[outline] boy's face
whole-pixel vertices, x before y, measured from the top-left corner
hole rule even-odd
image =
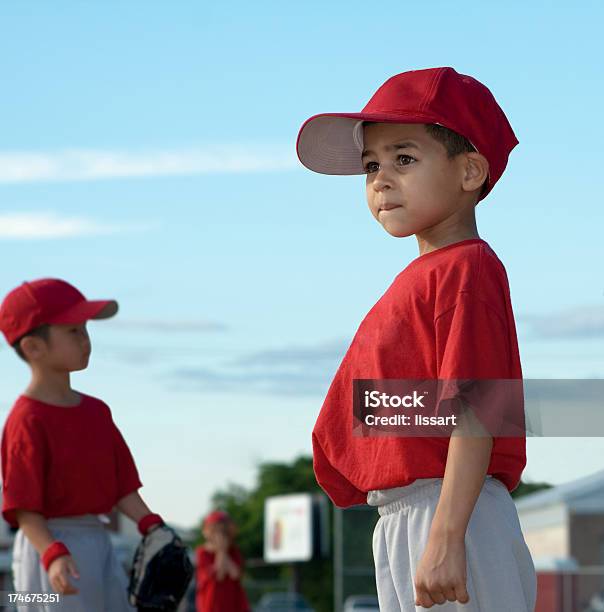
[[[76,371],[85,369],[88,365],[91,349],[91,344],[85,323],[80,324],[58,325],[50,325],[48,342],[41,338],[31,337],[23,340],[29,340],[27,355],[30,363],[35,363],[39,367],[62,371]]]
[[[459,214],[462,209],[473,211],[474,205],[471,194],[462,187],[467,170],[468,157],[463,153],[449,160],[445,147],[426,132],[424,124],[393,124],[377,123],[364,126],[364,148],[362,160],[366,173],[366,188],[368,204],[372,214],[388,233],[397,237],[401,237],[419,233]]]
[[[222,538],[228,541],[231,539],[231,531],[230,524],[224,521],[220,521],[203,527],[203,532],[204,536],[209,542],[215,543],[218,539]]]

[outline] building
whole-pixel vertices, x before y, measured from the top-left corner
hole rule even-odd
[[[520,498],[516,503],[523,534],[533,557],[539,580],[538,610],[554,611],[574,608],[564,608],[540,607],[540,602],[547,600],[573,600],[577,609],[582,610],[596,593],[604,591],[604,469],[592,475]]]

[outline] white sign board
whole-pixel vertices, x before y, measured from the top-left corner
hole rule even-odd
[[[306,561],[311,560],[313,549],[312,518],[312,494],[293,494],[291,495],[275,496],[265,499],[264,524],[264,558],[266,562],[278,563],[283,562]]]

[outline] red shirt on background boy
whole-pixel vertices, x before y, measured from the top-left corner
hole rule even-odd
[[[250,608],[245,592],[241,584],[241,578],[244,562],[241,553],[234,542],[236,527],[230,516],[226,512],[214,511],[205,518],[202,529],[206,542],[196,549],[196,608],[198,612],[249,612]]]

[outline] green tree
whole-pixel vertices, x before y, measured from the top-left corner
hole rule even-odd
[[[511,494],[512,498],[516,499],[521,497],[535,492],[541,490],[552,488],[551,484],[542,482],[538,483],[528,483],[521,481],[516,489]]]

